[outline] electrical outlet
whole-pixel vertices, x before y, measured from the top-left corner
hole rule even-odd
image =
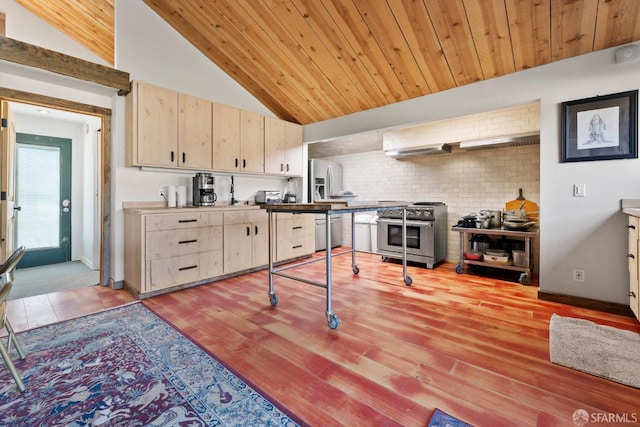
[[[585,197],[586,195],[586,188],[585,184],[574,184],[573,192],[573,196],[576,197]]]
[[[585,280],[585,270],[579,269],[573,269],[573,281],[576,282],[584,282]]]

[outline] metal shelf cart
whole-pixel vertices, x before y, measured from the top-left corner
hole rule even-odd
[[[350,205],[337,203],[304,203],[300,204],[265,204],[260,207],[268,211],[269,239],[269,298],[272,306],[276,306],[279,302],[274,287],[274,276],[279,276],[321,287],[326,289],[326,316],[328,325],[331,329],[335,329],[341,324],[338,316],[333,312],[331,296],[333,283],[332,276],[332,258],[339,255],[351,253],[352,257],[352,269],[354,274],[359,274],[360,270],[356,263],[355,252],[355,213],[359,212],[398,209],[403,210],[403,277],[405,285],[410,286],[413,280],[407,275],[406,241],[406,205],[386,204]],[[274,236],[275,230],[273,214],[278,212],[300,214],[326,214],[326,248],[324,257],[286,265],[274,270],[273,260],[274,256],[273,251]],[[332,254],[331,249],[331,215],[338,215],[347,214],[351,212],[352,238],[352,248],[341,252]],[[283,272],[296,267],[325,260],[326,279],[324,283],[293,276]]]
[[[533,227],[526,230],[511,230],[504,228],[482,229],[453,226],[451,231],[459,232],[460,238],[460,260],[455,269],[458,274],[463,274],[465,271],[465,265],[474,265],[515,271],[520,273],[519,282],[524,285],[531,284],[531,276],[533,268],[533,258],[532,243],[539,233],[538,227]],[[475,234],[504,237],[511,239],[521,239],[524,241],[525,261],[525,265],[521,266],[493,263],[479,260],[479,261],[464,259],[465,243],[467,236],[472,236]]]

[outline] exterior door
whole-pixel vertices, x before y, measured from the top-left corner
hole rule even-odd
[[[14,207],[15,167],[16,133],[15,122],[15,118],[10,109],[8,101],[0,100],[2,123],[2,143],[0,169],[0,257],[2,261],[9,257],[13,252],[15,248],[14,238],[15,212]]]
[[[17,141],[16,157],[16,202],[19,206],[20,210],[16,223],[16,242],[18,246],[26,245],[27,251],[18,267],[28,267],[71,261],[71,140],[67,139],[17,133]]]

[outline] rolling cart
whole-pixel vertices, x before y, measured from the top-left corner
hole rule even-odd
[[[299,204],[267,204],[260,207],[268,211],[269,237],[269,299],[272,306],[276,306],[279,302],[274,287],[274,276],[284,277],[326,289],[326,317],[328,325],[331,329],[336,329],[341,323],[337,315],[332,309],[332,258],[339,255],[351,253],[352,259],[352,270],[355,275],[359,274],[360,270],[356,263],[355,251],[355,213],[360,212],[399,209],[403,210],[403,278],[405,285],[410,286],[413,281],[407,273],[406,242],[406,205],[391,204],[352,205],[333,203],[303,203]],[[326,255],[323,257],[287,265],[275,269],[273,263],[273,245],[275,228],[273,214],[278,212],[300,214],[324,214],[326,218]],[[331,216],[344,214],[351,213],[352,233],[352,249],[332,254],[331,249]],[[319,261],[325,261],[326,279],[325,283],[294,276],[283,271]]]
[[[533,254],[532,247],[533,239],[537,238],[539,232],[538,227],[532,227],[526,230],[510,230],[505,228],[485,229],[470,228],[454,226],[451,230],[460,234],[460,260],[456,267],[455,271],[459,274],[465,273],[465,265],[474,265],[521,272],[519,278],[519,282],[524,285],[529,285],[531,282],[531,276],[533,268]],[[468,238],[476,234],[503,237],[510,239],[524,240],[525,262],[524,266],[509,265],[505,263],[493,263],[481,260],[476,261],[474,260],[465,259],[464,255],[465,249],[465,243]]]

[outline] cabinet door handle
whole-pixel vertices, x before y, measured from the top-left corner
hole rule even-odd
[[[635,259],[635,255],[633,254],[627,254],[627,257],[633,259]]]
[[[182,163],[186,163],[186,154],[184,151],[182,154]]]
[[[235,158],[235,168],[237,168],[239,164],[239,162],[238,158]]]
[[[287,172],[291,171],[290,170],[290,166],[291,165],[287,164],[286,169]]]
[[[242,162],[242,167],[243,169],[246,168],[246,159],[243,159]]]
[[[291,248],[296,249],[302,248],[302,245],[296,245]]]
[[[174,151],[171,151],[170,154],[170,159],[173,164],[174,161]]]
[[[291,228],[294,230],[302,229],[304,227],[300,226],[296,226]]]
[[[636,230],[634,229],[636,229],[635,225],[630,225],[626,226],[630,229]]]
[[[281,169],[280,167],[282,173],[283,170],[284,172],[284,164],[281,163]]]
[[[247,236],[250,236],[250,227],[248,226],[247,225],[246,230]]]
[[[191,239],[193,240],[186,240],[177,242],[180,244],[184,244],[195,243],[199,240],[195,239]]]
[[[182,271],[196,268],[199,266],[195,265],[190,265],[192,266],[182,267],[177,270]]]
[[[636,298],[636,296],[634,292],[632,291],[629,292],[629,296],[630,296],[634,298]]]
[[[189,219],[187,220],[178,220],[179,223],[187,223],[195,222],[199,221],[196,219]]]
[[[258,227],[256,224],[255,229],[255,235],[258,235]]]

